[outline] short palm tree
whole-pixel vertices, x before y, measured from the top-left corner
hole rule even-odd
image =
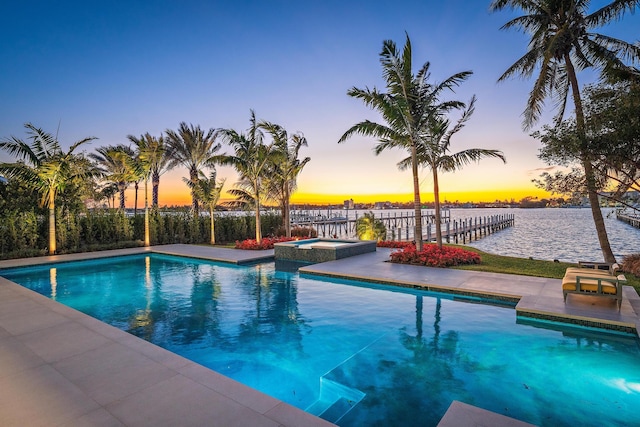
[[[356,234],[360,240],[376,240],[378,241],[386,239],[386,228],[381,220],[376,219],[373,212],[365,213],[365,214],[356,220]]]
[[[444,117],[435,118],[429,125],[428,137],[418,145],[417,154],[417,160],[419,165],[429,168],[432,172],[434,193],[436,237],[437,246],[442,247],[442,238],[438,172],[453,172],[472,162],[477,162],[485,157],[500,158],[503,162],[507,162],[502,152],[497,150],[474,148],[465,150],[455,153],[450,153],[450,145],[452,136],[463,128],[475,109],[475,97],[473,97],[457,123],[452,128],[450,121]],[[398,164],[401,169],[406,169],[412,164],[409,156]],[[376,151],[384,150],[384,142],[376,147]]]
[[[67,152],[63,152],[59,142],[56,137],[27,122],[25,126],[31,145],[17,138],[13,137],[0,141],[0,149],[6,150],[9,154],[18,158],[18,162],[0,164],[0,172],[7,177],[20,179],[38,191],[42,196],[42,205],[49,208],[49,237],[48,254],[55,254],[57,249],[55,221],[56,197],[58,193],[63,190],[68,183],[75,179],[83,179],[90,178],[98,173],[93,169],[86,168],[86,162],[74,152],[78,147],[95,139],[94,137],[85,138],[73,143]]]
[[[109,182],[114,183],[118,186],[119,196],[119,209],[124,211],[125,207],[125,192],[131,183],[139,179],[137,169],[135,162],[135,155],[133,151],[130,147],[121,144],[114,146],[105,146],[97,148],[95,153],[90,153],[89,157],[96,162],[97,166],[102,173],[105,180]]]
[[[274,144],[274,148],[277,153],[273,158],[273,162],[271,166],[270,177],[270,185],[275,198],[279,203],[281,208],[283,224],[285,228],[286,237],[291,237],[290,204],[290,200],[297,187],[297,178],[304,167],[311,159],[307,157],[301,160],[299,158],[299,151],[302,146],[307,146],[307,139],[300,133],[296,133],[289,136],[286,130],[281,126],[267,122],[262,122],[259,126],[271,135]]]
[[[575,107],[576,129],[582,148],[581,161],[585,175],[587,192],[598,237],[605,261],[616,262],[610,246],[597,194],[597,187],[592,155],[587,148],[585,118],[576,72],[592,67],[607,75],[627,68],[623,60],[640,60],[640,47],[612,37],[592,32],[596,28],[601,27],[621,18],[627,10],[633,12],[640,0],[616,0],[588,14],[589,0],[494,0],[489,7],[493,11],[508,9],[521,9],[526,15],[517,17],[504,24],[502,29],[517,28],[530,35],[529,50],[503,73],[499,81],[515,76],[537,76],[524,113],[524,126],[527,130],[539,119],[545,100],[553,96],[559,106],[556,122],[561,122],[570,93]]]
[[[166,133],[167,156],[171,159],[169,165],[170,169],[180,163],[189,170],[189,180],[195,185],[203,168],[209,168],[215,170],[215,165],[220,162],[221,156],[217,153],[222,145],[216,142],[218,134],[217,130],[211,129],[205,131],[198,126],[188,125],[184,122],[181,122],[177,131],[167,130]],[[198,201],[192,192],[192,208],[195,216],[199,210]]]
[[[119,193],[118,187],[115,183],[109,182],[99,187],[98,191],[98,195],[101,200],[107,199],[108,207],[115,208],[115,195]]]
[[[245,202],[250,202],[255,212],[256,234],[256,240],[259,244],[262,239],[260,213],[262,202],[267,196],[266,180],[269,166],[273,161],[273,157],[278,154],[273,144],[268,145],[263,142],[263,134],[256,120],[255,112],[251,109],[250,126],[246,134],[240,133],[232,129],[221,129],[222,136],[235,152],[225,157],[222,163],[232,165],[239,174],[240,179],[236,184],[236,188],[229,191],[229,193],[235,195]]]
[[[376,89],[359,89],[354,87],[347,92],[349,96],[360,99],[369,107],[379,111],[386,123],[380,124],[368,120],[358,123],[345,132],[338,142],[343,142],[355,134],[376,137],[383,148],[399,148],[410,152],[414,195],[414,213],[416,221],[415,237],[417,249],[422,250],[422,221],[417,154],[418,147],[430,136],[425,133],[431,121],[453,109],[465,108],[464,102],[456,101],[441,101],[440,97],[445,90],[452,90],[471,75],[471,71],[458,72],[439,83],[430,83],[430,62],[425,63],[414,76],[412,69],[412,51],[410,39],[407,34],[403,50],[399,52],[394,42],[390,40],[384,41],[380,59],[388,92],[381,92]],[[380,153],[382,149],[375,152]]]
[[[208,208],[210,217],[210,231],[211,235],[210,240],[210,245],[215,245],[215,218],[214,216],[215,208],[220,198],[225,181],[224,179],[217,181],[216,176],[216,171],[210,173],[209,179],[203,173],[195,184],[190,180],[183,178],[183,181],[187,184],[199,201],[205,205]]]

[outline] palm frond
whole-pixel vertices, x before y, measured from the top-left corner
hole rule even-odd
[[[499,150],[485,149],[479,149],[475,148],[473,149],[468,149],[443,157],[439,165],[441,170],[445,172],[449,172],[461,169],[462,167],[471,163],[476,163],[485,158],[497,158],[506,163],[506,159],[503,153]]]
[[[640,0],[615,0],[592,13],[586,16],[584,19],[586,25],[591,28],[603,26],[613,21],[620,20],[626,11],[633,13],[635,9],[640,4]]]
[[[397,136],[395,131],[387,126],[366,120],[356,124],[346,131],[339,140],[338,144],[345,141],[355,134],[359,134],[363,136],[372,136],[382,140],[395,139],[392,137]]]
[[[513,64],[498,78],[498,83],[517,75],[521,75],[524,77],[529,77],[533,75],[540,56],[540,49],[531,49],[520,58]]]
[[[0,141],[0,149],[7,151],[10,155],[18,158],[18,160],[22,160],[33,166],[37,166],[41,160],[36,153],[32,150],[30,146],[23,141],[19,139],[12,136],[8,139]]]

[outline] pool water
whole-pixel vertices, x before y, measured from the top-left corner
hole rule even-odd
[[[605,426],[640,425],[640,348],[636,338],[535,323],[519,323],[512,308],[403,289],[342,280],[321,279],[275,270],[273,263],[240,266],[154,254],[3,270],[1,276],[208,367],[277,398],[343,426],[384,425],[436,425],[454,399],[541,426]]]

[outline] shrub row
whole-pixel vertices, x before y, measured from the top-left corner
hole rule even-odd
[[[131,217],[125,215],[122,211],[110,209],[84,211],[78,214],[71,214],[59,209],[56,216],[56,232],[58,253],[64,253],[137,246],[141,245],[144,238],[144,213]],[[0,259],[42,255],[46,253],[48,242],[48,218],[44,209],[24,212],[13,212],[5,211],[0,214]],[[208,243],[210,239],[210,218],[203,216],[194,218],[187,208],[168,212],[150,212],[150,236],[152,244],[191,243]],[[227,243],[255,237],[255,217],[249,213],[237,215],[224,215],[216,216],[215,223],[216,242]],[[281,226],[281,216],[276,214],[263,214],[261,218],[261,229],[264,236],[275,235],[276,230]]]

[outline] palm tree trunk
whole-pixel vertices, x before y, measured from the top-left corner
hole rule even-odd
[[[586,184],[588,197],[595,226],[600,246],[605,262],[612,263],[617,262],[611,248],[598,198],[596,182],[594,170],[586,148],[586,128],[583,108],[579,90],[577,78],[574,67],[568,54],[564,57],[566,65],[567,71],[571,86],[576,115],[576,125],[579,139],[581,146],[581,160],[585,175]]]
[[[125,196],[126,184],[122,182],[119,182],[118,184],[120,195],[120,208],[123,212],[125,209]]]
[[[417,149],[414,141],[411,147],[412,168],[414,192],[414,204],[415,226],[415,233],[414,237],[416,244],[417,251],[421,251],[423,246],[422,233],[422,219],[421,210],[420,193],[418,172]]]
[[[259,245],[262,241],[261,228],[260,209],[260,205],[259,198],[257,198],[256,201],[256,210],[255,215],[256,221],[256,241]]]
[[[137,216],[137,210],[138,196],[139,184],[137,180],[134,185],[135,190],[134,207],[134,216]]]
[[[214,218],[214,204],[210,204],[210,231],[211,235],[210,242],[211,245],[215,245],[215,237]]]
[[[57,249],[56,238],[55,212],[55,195],[53,191],[50,191],[48,199],[49,213],[49,255],[54,255]]]
[[[157,209],[158,205],[158,195],[159,191],[160,175],[157,171],[153,171],[152,176],[152,207]]]
[[[285,190],[284,198],[283,203],[283,220],[285,228],[286,237],[291,238],[290,210],[290,198],[289,189],[287,183]]]
[[[437,167],[432,167],[434,186],[434,197],[435,219],[435,225],[436,241],[439,248],[442,248],[443,244],[442,238],[441,221],[441,216],[439,196],[439,185],[438,178]]]
[[[197,198],[192,190],[191,195],[192,193],[192,207],[194,218],[195,218],[199,211],[199,204]],[[191,169],[190,170],[190,179],[192,183],[192,184],[196,184],[198,180],[198,173],[197,169],[193,168]]]
[[[149,223],[148,200],[148,178],[145,178],[144,192],[145,198],[144,227],[145,225],[144,243],[145,247],[150,246],[150,228]]]

